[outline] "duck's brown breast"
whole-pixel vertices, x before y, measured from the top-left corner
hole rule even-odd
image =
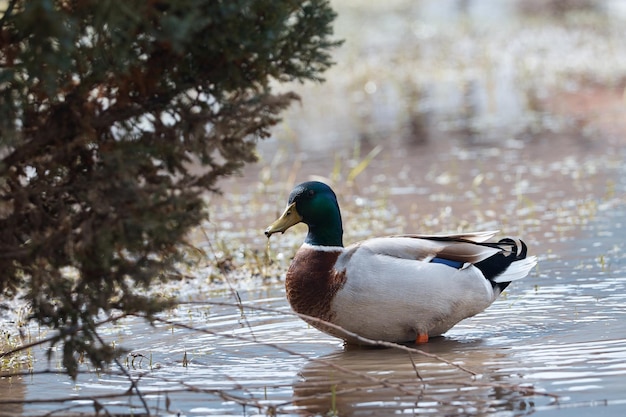
[[[331,308],[332,299],[338,290],[344,285],[346,277],[344,271],[335,271],[334,266],[341,251],[330,251],[316,250],[312,248],[300,248],[296,254],[288,270],[286,278],[286,295],[294,311],[298,313],[309,315],[332,323],[334,317]]]

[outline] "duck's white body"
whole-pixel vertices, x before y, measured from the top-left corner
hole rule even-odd
[[[427,334],[431,337],[440,335],[465,318],[475,315],[491,305],[497,296],[492,287],[479,269],[470,264],[463,269],[455,270],[447,265],[397,258],[385,255],[370,256],[368,248],[361,248],[353,256],[346,266],[346,276],[356,279],[348,279],[341,290],[336,293],[331,306],[336,318],[334,323],[344,328],[369,339],[397,341],[414,341],[417,334]]]
[[[291,302],[295,310],[308,314],[319,316],[348,331],[369,339],[399,342],[414,341],[418,335],[439,336],[464,319],[479,313],[491,305],[501,292],[499,287],[493,283],[513,281],[524,277],[536,264],[536,257],[528,257],[511,263],[508,268],[494,279],[489,280],[474,264],[501,252],[501,248],[477,245],[495,234],[494,231],[458,235],[432,236],[417,235],[379,238],[370,239],[345,248],[304,244],[298,252],[307,256],[309,266],[316,255],[330,260],[329,255],[335,253],[336,257],[329,277],[344,277],[340,279],[333,278],[338,284],[328,305],[329,311],[321,314],[311,314],[312,310],[301,306],[299,302]],[[311,290],[303,284],[300,288],[302,298],[293,292],[287,292],[290,300],[306,299]],[[463,263],[459,268],[440,263],[431,262],[434,257],[442,257]],[[288,287],[303,274],[297,266],[288,277]],[[339,331],[322,326],[315,326],[336,336],[352,339]],[[321,276],[314,279],[316,284],[327,278]],[[299,259],[297,254],[294,263]]]

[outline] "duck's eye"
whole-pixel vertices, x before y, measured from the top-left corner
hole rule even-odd
[[[315,191],[313,190],[308,190],[307,196],[308,195],[309,197],[313,197],[315,195]]]

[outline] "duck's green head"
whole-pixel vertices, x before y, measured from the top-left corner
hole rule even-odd
[[[265,233],[268,238],[273,234],[278,232],[282,233],[296,224],[302,222],[308,225],[309,229],[305,242],[312,245],[331,246],[342,246],[342,220],[336,196],[332,189],[326,184],[315,181],[298,184],[290,194],[287,207],[282,215],[266,229]]]

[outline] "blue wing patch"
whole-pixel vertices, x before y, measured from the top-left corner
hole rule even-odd
[[[429,262],[434,263],[439,263],[444,264],[456,269],[461,269],[464,263],[462,262],[455,261],[436,257]]]

